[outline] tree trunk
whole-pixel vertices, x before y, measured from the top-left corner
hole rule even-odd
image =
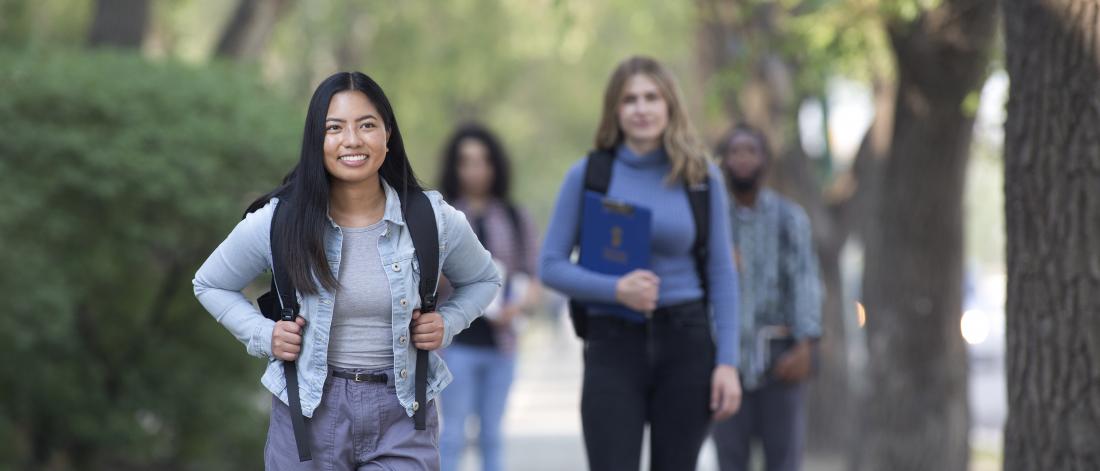
[[[856,341],[846,331],[855,315],[855,308],[847,298],[841,267],[841,254],[850,236],[862,237],[869,211],[870,199],[875,195],[878,171],[890,147],[893,128],[895,92],[893,84],[875,83],[874,90],[874,119],[866,133],[851,168],[823,193],[820,201],[815,205],[822,214],[817,217],[819,229],[815,231],[822,280],[825,287],[822,314],[822,337],[819,348],[820,371],[809,385],[807,398],[809,439],[807,445],[810,452],[830,456],[852,463],[856,458],[857,417],[854,398],[860,393],[854,379],[863,372],[849,365],[849,342]]]
[[[273,33],[275,26],[288,8],[290,2],[286,0],[241,0],[232,18],[224,29],[216,50],[216,56],[238,59],[254,59],[259,57],[265,49]]]
[[[985,78],[995,24],[995,3],[983,0],[946,0],[935,10],[924,12],[913,23],[893,24],[890,31],[898,66],[898,83],[892,144],[877,183],[870,224],[865,233],[865,264],[863,297],[867,315],[869,397],[865,401],[865,420],[859,468],[870,470],[966,470],[969,456],[968,437],[969,431],[967,350],[959,329],[962,308],[963,260],[963,191],[974,118],[962,108],[965,98],[979,89]]]
[[[1096,172],[1100,147],[1097,99],[1100,94],[1100,49],[1096,40],[1100,29],[1100,5],[1090,0],[1004,0],[1007,69],[1011,79],[1006,127],[1005,176],[1008,284],[1006,357],[1009,414],[1005,432],[1005,471],[1100,469],[1100,226],[1100,173]]]
[[[148,25],[149,11],[149,0],[97,0],[94,18],[89,34],[89,45],[93,47],[101,47],[140,48]]]

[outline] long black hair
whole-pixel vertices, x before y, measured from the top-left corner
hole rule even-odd
[[[459,150],[463,140],[474,139],[486,146],[488,160],[493,169],[493,180],[490,187],[490,194],[502,204],[510,220],[515,238],[517,251],[523,255],[527,251],[526,230],[518,208],[512,201],[510,195],[510,185],[511,179],[510,160],[499,140],[490,130],[481,124],[471,122],[459,126],[447,141],[442,156],[442,168],[439,187],[441,193],[448,202],[454,203],[460,196],[460,186],[458,171],[461,156]]]
[[[467,123],[458,127],[451,136],[444,147],[441,159],[442,165],[439,188],[446,201],[453,203],[460,195],[460,185],[458,171],[461,156],[459,150],[463,141],[467,139],[473,139],[480,142],[486,147],[488,159],[493,171],[493,179],[490,190],[491,195],[511,207],[510,194],[510,183],[511,177],[509,159],[498,138],[484,126],[477,123]]]
[[[277,250],[297,291],[306,294],[317,294],[316,282],[330,292],[338,288],[338,282],[329,267],[324,244],[326,231],[329,226],[328,213],[331,183],[330,176],[325,168],[323,145],[325,134],[325,122],[331,99],[337,93],[347,91],[359,91],[365,94],[378,111],[389,135],[387,144],[388,152],[379,170],[380,177],[403,194],[423,190],[411,167],[394,111],[382,88],[368,76],[360,72],[339,72],[322,81],[311,98],[306,115],[299,161],[276,189],[253,202],[248,211],[263,207],[273,196],[290,202],[285,209],[289,210],[283,223],[273,229],[278,237],[272,252]]]

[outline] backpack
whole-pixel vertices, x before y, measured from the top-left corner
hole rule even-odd
[[[439,249],[438,232],[434,211],[428,198],[421,190],[411,192],[399,192],[407,228],[410,232],[417,260],[421,268],[419,293],[422,300],[421,311],[425,313],[436,311],[436,293],[439,263]],[[259,297],[257,302],[264,316],[275,321],[281,320],[294,321],[298,315],[299,308],[294,287],[277,250],[272,250],[272,277],[270,291]],[[309,441],[300,402],[296,368],[296,362],[282,362],[287,385],[288,403],[291,410],[292,425],[300,459],[302,462],[311,460]],[[414,411],[414,423],[416,430],[426,430],[426,408],[427,372],[429,356],[427,351],[417,349],[415,369],[415,399],[421,406]],[[283,197],[275,208],[272,218],[270,235],[272,247],[277,247],[275,240],[279,232],[274,229],[285,223],[289,213],[280,209],[293,204],[292,198]],[[253,204],[247,212],[257,210],[263,204]]]
[[[708,242],[710,222],[710,189],[708,183],[685,186],[694,222],[696,236],[693,243],[692,252],[698,277],[704,294],[704,302],[709,304],[709,294],[706,264],[709,255]],[[610,184],[615,154],[606,150],[595,150],[588,153],[584,181],[584,190],[606,195]],[[588,317],[587,305],[570,299],[569,310],[575,334],[580,338],[586,338],[588,329],[587,323]],[[578,228],[578,236],[576,240],[580,240],[579,234],[582,228]]]

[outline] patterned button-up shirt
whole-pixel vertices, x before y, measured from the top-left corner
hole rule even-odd
[[[762,189],[753,207],[731,204],[733,235],[741,281],[741,355],[740,368],[745,389],[750,390],[762,386],[768,363],[763,346],[767,343],[763,333],[773,326],[785,327],[796,340],[820,337],[821,289],[816,254],[813,248],[810,224],[804,211],[796,204],[783,198],[771,190]]]

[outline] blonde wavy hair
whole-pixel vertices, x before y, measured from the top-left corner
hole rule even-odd
[[[707,151],[699,139],[687,115],[679,88],[672,74],[655,59],[644,56],[632,56],[619,63],[612,74],[605,91],[602,114],[595,138],[595,146],[598,150],[613,151],[623,141],[624,136],[618,121],[619,102],[626,84],[634,75],[642,74],[654,81],[668,106],[668,124],[662,136],[663,147],[670,160],[671,168],[666,180],[667,185],[682,181],[694,185],[706,182],[708,171],[707,164],[708,160]]]

